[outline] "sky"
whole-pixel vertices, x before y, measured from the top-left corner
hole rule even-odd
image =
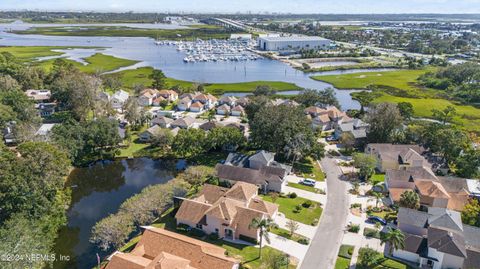
[[[217,13],[224,12],[230,13],[241,12],[251,12],[255,13],[262,12],[301,13],[320,13],[357,14],[388,13],[480,13],[480,0],[0,0],[0,10],[18,10],[63,11],[96,11],[101,12],[105,11],[120,12],[126,11],[145,12],[213,12]]]

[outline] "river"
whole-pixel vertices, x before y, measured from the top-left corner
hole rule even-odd
[[[89,242],[92,227],[100,220],[117,211],[122,202],[133,195],[139,192],[148,185],[165,183],[174,177],[175,171],[185,167],[185,161],[169,161],[153,160],[145,158],[99,162],[88,167],[74,169],[69,176],[67,182],[67,187],[72,187],[72,200],[70,208],[67,212],[68,224],[60,232],[56,244],[55,253],[71,257],[70,262],[59,262],[54,264],[55,269],[89,269],[97,264],[96,252],[103,258],[106,255]]]
[[[73,49],[59,50],[65,53],[64,57],[84,63],[83,58],[90,56],[98,52],[117,57],[139,61],[136,65],[124,68],[122,70],[148,66],[160,69],[169,77],[181,80],[192,81],[200,83],[229,83],[259,81],[280,81],[293,83],[301,87],[321,90],[333,86],[324,82],[312,80],[309,76],[326,74],[330,75],[371,71],[388,71],[388,69],[362,70],[347,70],[311,73],[307,73],[297,70],[282,62],[268,59],[240,62],[209,62],[183,63],[185,54],[176,50],[174,46],[159,46],[154,44],[153,39],[141,37],[99,37],[65,36],[23,35],[4,32],[0,32],[0,46],[64,46],[79,47],[83,46],[102,47],[102,49]],[[349,90],[335,90],[340,103],[343,109],[356,109],[360,108],[359,103],[351,99]],[[0,30],[9,28],[10,24],[0,24]],[[289,94],[295,94],[298,92],[290,92]],[[41,25],[29,25],[33,26],[43,26]]]

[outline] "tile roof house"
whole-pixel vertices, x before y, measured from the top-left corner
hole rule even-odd
[[[144,227],[145,230],[140,240],[135,247],[130,253],[117,252],[111,256],[110,260],[104,269],[201,269],[239,269],[239,261],[225,255],[226,250],[218,246],[163,229],[151,227]]]
[[[365,150],[365,154],[371,154],[377,158],[377,168],[380,172],[384,172],[388,169],[399,169],[402,167],[413,167],[430,166],[427,161],[423,158],[421,154],[425,151],[423,147],[416,145],[394,144],[368,144]]]
[[[220,105],[224,105],[225,104],[229,106],[235,106],[237,98],[233,96],[223,96],[218,100],[218,104]]]
[[[224,104],[216,108],[216,113],[219,115],[228,115],[230,112],[230,106],[226,104]]]
[[[26,96],[33,100],[37,103],[41,103],[49,101],[52,95],[50,90],[34,90],[32,89],[25,91]]]
[[[316,106],[312,106],[305,109],[304,112],[307,115],[312,119],[312,127],[315,129],[320,129],[323,131],[334,129],[336,125],[345,122],[353,121],[346,113],[341,111],[334,106],[329,106],[325,108],[321,108]]]
[[[172,90],[160,90],[158,95],[165,99],[171,102],[177,100],[178,98],[178,93]]]
[[[209,131],[213,129],[214,128],[224,127],[224,125],[217,121],[207,121],[199,126],[199,128],[205,131]]]
[[[196,101],[194,103],[190,105],[189,110],[192,112],[200,112],[204,110],[204,104],[200,103],[202,102]]]
[[[157,125],[158,125],[162,128],[169,128],[171,123],[175,120],[172,119],[164,116],[158,116],[160,117],[156,117],[150,121],[152,126]]]
[[[239,105],[238,105],[234,107],[233,107],[231,111],[231,115],[234,116],[241,116],[245,115],[245,111],[243,107]]]
[[[470,226],[462,224],[460,213],[443,208],[438,208],[430,207],[427,212],[417,211],[413,209],[399,208],[397,220],[399,228],[405,236],[405,249],[394,250],[393,255],[394,257],[414,263],[423,268],[443,269],[452,268],[476,268],[471,266],[472,264],[479,265],[478,261],[480,257],[480,229]]]
[[[187,111],[190,107],[192,104],[192,99],[189,98],[189,97],[185,97],[178,101],[178,102],[176,106],[179,111]]]
[[[345,122],[344,120],[343,122],[335,125],[335,129],[334,136],[338,139],[340,138],[343,133],[348,132],[352,134],[355,139],[357,144],[359,144],[366,141],[367,135],[367,130],[369,126],[368,124],[359,119],[355,119]]]
[[[158,90],[154,89],[145,89],[141,91],[138,98],[138,102],[140,106],[149,106],[153,105],[153,101],[159,96],[159,94]]]
[[[179,118],[169,124],[171,128],[176,128],[187,129],[192,127],[195,122],[195,119],[191,117],[187,116],[188,117],[180,118]]]
[[[195,198],[189,199],[180,198],[180,205],[175,216],[177,224],[184,224],[202,230],[208,234],[216,233],[220,238],[235,239],[249,238],[250,239],[259,240],[259,230],[248,227],[254,218],[261,218],[259,219],[267,218],[274,219],[278,211],[278,205],[264,201],[257,196],[258,190],[258,186],[244,182],[236,182],[230,189],[207,184],[202,189]]]

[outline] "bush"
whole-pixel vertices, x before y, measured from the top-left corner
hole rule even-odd
[[[218,233],[212,233],[208,235],[208,239],[212,241],[215,241],[219,239],[219,237]]]
[[[191,228],[190,226],[186,224],[181,223],[177,225],[177,230],[185,231],[189,231]]]
[[[352,226],[351,224],[348,228],[348,231],[354,233],[358,233],[360,229],[360,225],[354,224]]]
[[[364,236],[373,238],[380,239],[380,232],[378,230],[370,228],[365,228],[363,234]]]
[[[350,245],[341,245],[341,246],[339,250],[338,256],[348,259],[351,259],[353,254],[354,246]]]
[[[311,225],[313,226],[317,226],[317,225],[319,221],[319,220],[320,219],[316,218],[312,221]]]
[[[303,201],[302,206],[305,208],[309,208],[313,205],[311,201],[309,200],[308,200],[304,202]]]
[[[202,230],[196,228],[192,228],[189,232],[190,235],[196,237],[201,237],[205,236],[205,232]]]
[[[288,194],[289,198],[293,199],[297,198],[297,194],[294,192]]]
[[[353,209],[354,208],[360,208],[361,210],[362,206],[361,203],[355,203],[351,204],[351,207],[349,207]]]
[[[300,238],[297,242],[304,245],[308,245],[309,243],[309,239],[304,237],[305,238]]]
[[[298,213],[302,210],[302,206],[300,205],[296,205],[293,211],[294,213]]]
[[[254,238],[253,238],[240,234],[239,237],[239,239],[245,241],[256,245],[257,244],[258,244],[257,240]]]

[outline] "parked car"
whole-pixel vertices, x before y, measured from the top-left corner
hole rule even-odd
[[[377,223],[377,222],[383,225],[387,225],[387,221],[380,217],[376,216],[369,216],[367,220],[367,222],[372,223]]]
[[[301,180],[299,183],[304,185],[314,187],[316,182],[314,180],[305,178],[306,179]]]

